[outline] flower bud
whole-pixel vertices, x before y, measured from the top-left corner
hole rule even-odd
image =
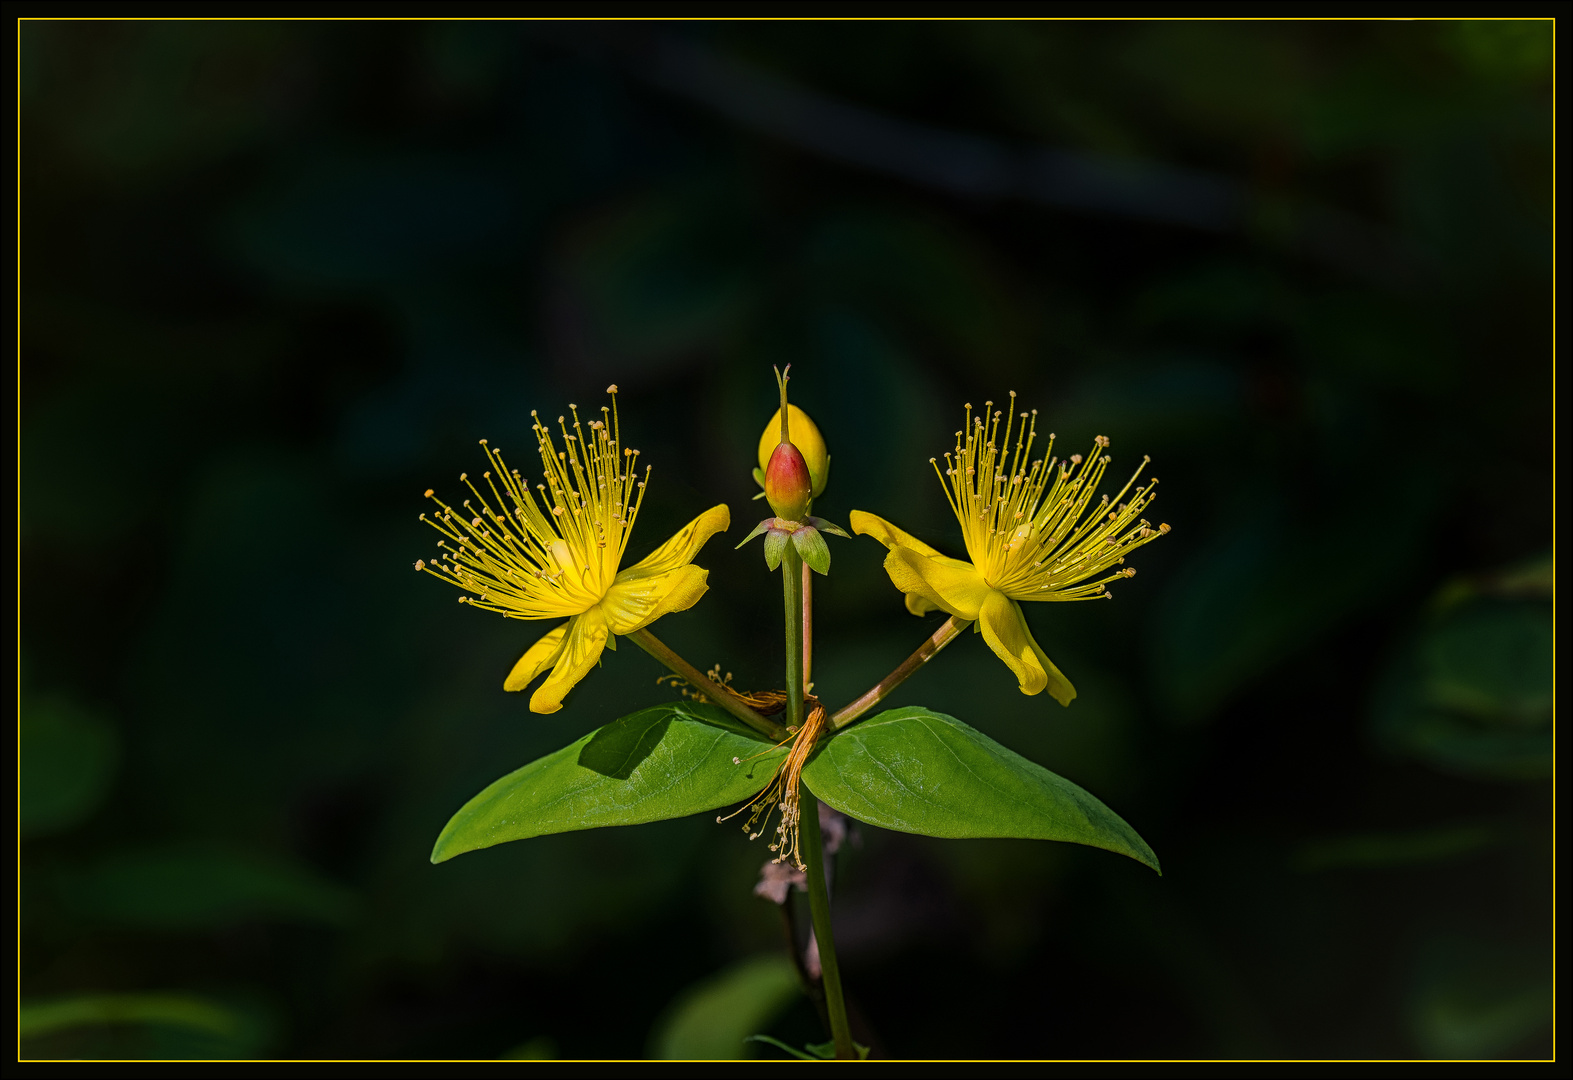
[[[787,411],[792,445],[797,448],[811,478],[811,496],[816,498],[822,494],[827,484],[829,459],[825,443],[817,427],[804,411],[794,404],[788,404]],[[760,469],[768,474],[770,460],[780,441],[781,414],[779,408],[764,429],[759,439],[757,456]]]
[[[813,495],[812,479],[803,454],[792,443],[777,443],[764,469],[764,484],[766,499],[777,516],[788,521],[799,521],[806,516],[809,503]]]

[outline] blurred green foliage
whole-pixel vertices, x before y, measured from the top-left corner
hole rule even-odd
[[[28,767],[19,774],[18,810],[20,836],[32,837],[70,829],[89,817],[108,796],[119,757],[120,747],[116,731],[101,718],[80,708],[66,698],[26,701],[19,710],[18,751]]]
[[[1439,592],[1427,616],[1394,662],[1379,689],[1374,720],[1377,736],[1392,752],[1416,757],[1439,769],[1487,778],[1542,780],[1552,775],[1553,661],[1554,633],[1548,558],[1529,570],[1548,574],[1541,583],[1531,577],[1516,589],[1511,586],[1524,572],[1503,574],[1483,590],[1452,582]]]
[[[675,1060],[709,1060],[751,1057],[754,1046],[745,1040],[772,1021],[799,996],[799,978],[790,958],[780,953],[747,958],[680,994],[652,1031],[649,1058]]]
[[[250,853],[175,846],[149,849],[122,847],[94,863],[61,872],[58,888],[62,905],[91,919],[159,930],[208,930],[260,918],[267,918],[342,923],[348,921],[355,901],[345,890],[298,866],[266,860]]]
[[[957,642],[889,702],[946,712],[1105,800],[1163,855],[1164,878],[1108,853],[1038,841],[931,841],[868,828],[836,857],[837,931],[858,1034],[882,1057],[1538,1056],[1550,1052],[1552,25],[1547,21],[640,23],[26,21],[20,25],[20,982],[27,1056],[636,1057],[677,1037],[685,992],[780,946],[779,915],[751,892],[765,851],[707,817],[530,839],[430,866],[431,842],[455,810],[492,780],[668,694],[651,659],[620,649],[552,717],[533,716],[500,682],[539,630],[472,612],[409,566],[431,552],[419,494],[481,464],[476,438],[516,448],[530,421],[621,386],[624,431],[655,468],[632,556],[717,501],[748,507],[754,440],[774,407],[769,364],[794,363],[794,396],[824,432],[837,467],[820,512],[876,511],[955,555],[960,539],[927,460],[948,447],[963,405],[1017,393],[1068,454],[1107,434],[1118,470],[1152,454],[1171,536],[1145,550],[1113,604],[1029,605],[1032,631],[1081,692],[1071,708],[1024,696],[975,639]],[[934,628],[905,614],[872,543],[856,541],[816,592],[816,693],[832,704],[862,692]],[[776,684],[779,591],[748,554],[705,552],[711,591],[694,611],[663,621],[662,638],[702,668],[719,661],[745,689]],[[724,1028],[807,1046],[824,1038],[811,1007],[743,1008]]]
[[[38,1056],[77,1055],[88,1057],[225,1059],[254,1057],[273,1041],[269,1017],[255,1009],[188,994],[145,993],[83,996],[39,1002],[19,1008],[18,1035],[34,1048]]]

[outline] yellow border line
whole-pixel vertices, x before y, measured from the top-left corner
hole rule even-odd
[[[1179,22],[1186,21],[1251,22],[1551,22],[1553,26],[1552,105],[1552,366],[1552,543],[1554,576],[1556,543],[1556,287],[1556,213],[1555,64],[1554,17],[1476,17],[1425,16],[1410,18],[1378,17],[1242,17],[1220,16],[1179,17],[1101,16],[1033,17],[871,17],[716,17],[694,16],[630,18],[608,16],[492,17],[396,16],[382,17],[183,17],[17,16],[16,230],[17,392],[16,414],[17,602],[17,873],[16,974],[18,1015],[21,1007],[21,837],[20,832],[21,728],[21,427],[20,404],[21,358],[21,24],[81,22],[537,22],[989,22]],[[895,1061],[1042,1063],[1184,1063],[1463,1063],[1486,1062],[1506,1064],[1556,1061],[1556,1023],[1552,1024],[1552,1056],[1548,1059],[1309,1058],[1096,1059],[889,1059]],[[280,1063],[431,1063],[502,1062],[492,1058],[414,1059],[314,1059],[267,1058],[263,1059],[93,1059],[109,1063],[230,1061]],[[1555,677],[1553,664],[1552,781],[1552,956],[1556,947],[1556,770]],[[80,1059],[22,1058],[20,1024],[17,1039],[17,1063],[53,1063]],[[645,1061],[650,1059],[563,1059],[554,1060],[616,1063]],[[1552,1012],[1555,1017],[1556,965],[1552,966]],[[1555,646],[1555,589],[1553,585],[1553,650]]]

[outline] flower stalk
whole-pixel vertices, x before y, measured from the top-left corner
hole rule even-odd
[[[641,629],[627,636],[655,659],[682,678],[711,701],[773,742],[780,742],[788,737],[789,732],[780,725],[759,713],[727,688],[704,675],[653,635],[648,629]]]
[[[813,615],[812,592],[813,587],[811,567],[805,562],[801,568],[803,664],[805,693],[811,693],[813,684],[812,667],[812,655]]]
[[[971,624],[971,621],[952,615],[916,650],[893,671],[856,699],[832,715],[830,722],[832,730],[841,730],[859,719],[923,666]]]

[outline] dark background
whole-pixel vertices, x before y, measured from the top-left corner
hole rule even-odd
[[[685,988],[779,947],[778,913],[750,892],[766,851],[708,817],[528,840],[430,866],[429,847],[452,811],[497,776],[669,691],[637,649],[618,650],[550,717],[500,689],[512,661],[542,630],[467,609],[410,564],[433,550],[420,493],[479,467],[481,436],[527,460],[529,409],[550,417],[619,383],[624,430],[656,471],[630,551],[636,558],[708,504],[730,503],[734,528],[703,551],[712,591],[658,632],[701,668],[719,661],[746,688],[778,685],[779,589],[754,550],[729,550],[755,517],[752,448],[773,407],[772,364],[793,363],[793,394],[823,429],[836,463],[819,513],[878,512],[957,555],[960,537],[927,460],[949,446],[963,406],[1017,391],[1071,453],[1108,434],[1118,473],[1152,454],[1172,535],[1142,551],[1113,603],[1028,606],[1033,632],[1081,692],[1071,709],[1019,694],[1008,671],[970,634],[891,700],[948,711],[1105,799],[1156,848],[1164,877],[1107,852],[1046,843],[941,841],[868,829],[842,854],[838,909],[845,979],[878,1054],[915,1057],[1546,1056],[1551,1050],[1551,22],[585,23],[22,22],[20,471],[21,979],[27,1056],[641,1057]],[[934,628],[905,614],[872,540],[834,541],[834,576],[817,590],[817,691],[833,705],[863,690]],[[760,1029],[796,1041],[823,1037],[804,1003],[776,1009]]]

